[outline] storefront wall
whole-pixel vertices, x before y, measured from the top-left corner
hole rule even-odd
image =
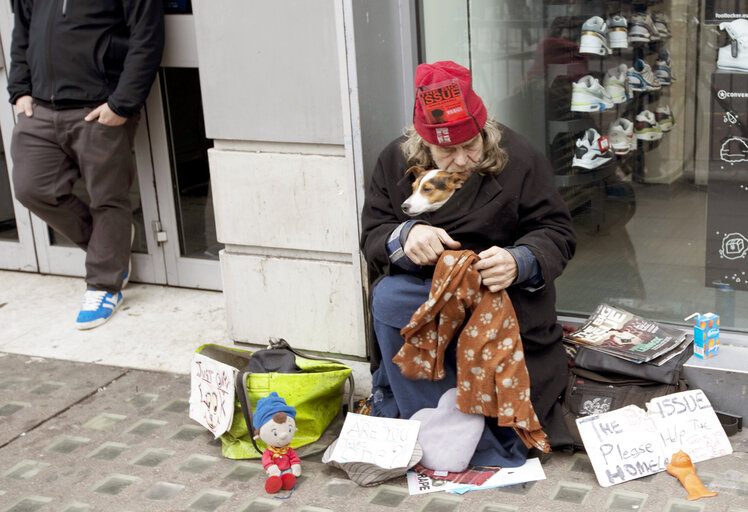
[[[225,247],[220,257],[230,336],[237,342],[263,343],[269,336],[284,337],[300,348],[365,356],[364,313],[360,263],[357,247],[358,234],[347,93],[347,71],[342,13],[340,3],[323,1],[253,2],[250,10],[242,0],[217,3],[199,0],[193,3],[206,133],[215,143],[209,153],[217,235]]]

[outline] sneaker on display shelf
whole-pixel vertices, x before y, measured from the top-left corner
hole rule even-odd
[[[598,80],[590,75],[586,75],[572,85],[571,106],[571,110],[577,112],[587,112],[602,111],[606,109],[613,108],[614,104],[613,100]]]
[[[649,65],[641,59],[637,59],[634,63],[633,67],[629,68],[627,72],[627,80],[632,91],[653,91],[661,89],[661,85]]]
[[[661,139],[663,135],[662,130],[657,121],[654,114],[650,110],[645,110],[636,116],[634,126],[634,133],[636,138],[642,140],[647,140],[652,141]]]
[[[625,118],[618,118],[610,124],[608,135],[610,147],[616,155],[625,155],[637,149],[637,143],[634,134],[634,126],[632,122]]]
[[[717,67],[721,69],[741,71],[748,72],[748,20],[744,19],[738,19],[728,22],[723,22],[719,24],[720,30],[725,30],[729,36],[731,41],[729,45],[719,48],[718,56]]]
[[[609,45],[611,49],[628,48],[628,27],[627,21],[623,16],[615,15],[605,20],[608,28],[608,35]]]
[[[593,16],[586,21],[582,26],[582,30],[579,49],[579,53],[585,53],[596,54],[605,56],[611,53],[608,41],[608,28],[604,20],[598,16]]]
[[[660,36],[649,13],[641,12],[633,15],[631,18],[630,26],[628,34],[628,39],[630,43],[646,43],[660,40]]]
[[[123,297],[121,291],[114,294],[106,291],[88,290],[85,293],[81,309],[76,320],[76,327],[81,330],[94,328],[106,322],[123,301]]]
[[[618,104],[623,103],[629,100],[631,96],[627,79],[627,67],[625,64],[621,64],[608,70],[604,78],[603,85],[607,93],[611,98],[614,104]]]
[[[594,128],[589,128],[581,138],[576,141],[576,147],[572,163],[572,167],[579,167],[587,169],[595,169],[611,161],[614,157],[613,152],[610,150],[608,138],[600,135]]]
[[[661,85],[670,85],[675,79],[672,74],[671,67],[670,52],[666,49],[662,49],[659,53],[653,69],[654,73]]]
[[[671,131],[675,122],[675,121],[670,108],[669,105],[657,107],[655,111],[655,118],[663,133]]]
[[[662,39],[670,38],[672,35],[669,29],[667,18],[664,13],[660,12],[654,12],[652,15],[653,23],[659,34]]]

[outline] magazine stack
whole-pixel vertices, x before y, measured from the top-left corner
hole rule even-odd
[[[648,363],[652,365],[659,366],[684,352],[689,346],[692,340],[690,336],[686,336],[686,332],[678,329],[664,326],[654,321],[643,318],[616,307],[601,303],[583,325],[565,336],[565,342],[581,347],[585,347],[635,363]]]

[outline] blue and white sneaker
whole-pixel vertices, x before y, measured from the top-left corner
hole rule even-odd
[[[662,49],[659,53],[653,69],[654,73],[661,85],[669,85],[676,79],[673,75],[672,77],[670,54],[667,49]]]
[[[76,320],[76,327],[81,330],[94,328],[106,322],[123,301],[123,297],[121,291],[115,294],[105,291],[87,290],[84,295],[83,304]]]

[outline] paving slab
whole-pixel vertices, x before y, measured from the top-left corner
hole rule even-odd
[[[404,477],[376,487],[362,488],[347,479],[343,472],[321,463],[319,454],[304,458],[298,488],[285,500],[264,493],[265,474],[258,461],[235,461],[221,457],[220,442],[188,417],[189,375],[139,370],[16,355],[0,355],[0,381],[8,386],[5,403],[27,404],[5,408],[0,425],[5,440],[0,447],[0,512],[101,511],[215,511],[219,512],[282,511],[385,511],[395,509],[444,512],[457,511],[559,511],[748,512],[748,431],[730,437],[735,454],[698,463],[698,472],[707,487],[718,492],[718,497],[689,502],[680,483],[665,472],[607,488],[599,487],[586,454],[554,453],[544,465],[546,480],[496,489],[471,492],[462,496],[435,493],[410,497]],[[49,393],[34,392],[35,386],[45,385]]]

